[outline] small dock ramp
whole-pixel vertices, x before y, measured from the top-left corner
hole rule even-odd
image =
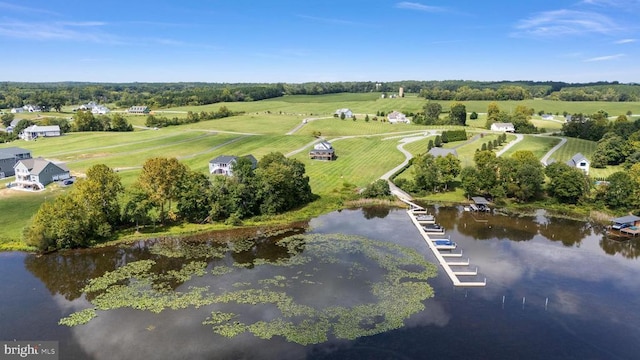
[[[478,273],[477,268],[473,271],[462,270],[454,271],[451,267],[466,266],[470,265],[470,259],[462,260],[462,253],[441,252],[438,243],[439,239],[432,240],[427,232],[423,229],[423,225],[417,220],[417,215],[426,213],[426,209],[405,199],[400,199],[412,207],[407,212],[412,221],[442,267],[453,283],[454,286],[459,287],[482,287],[486,286],[486,277],[483,282],[473,281],[461,281],[457,276],[477,276]]]

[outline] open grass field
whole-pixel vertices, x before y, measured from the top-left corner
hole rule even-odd
[[[128,186],[134,183],[145,160],[157,156],[176,157],[192,169],[206,174],[209,160],[219,155],[241,155],[252,154],[258,159],[270,152],[277,151],[286,154],[301,150],[291,156],[302,161],[306,166],[314,194],[331,195],[341,191],[345,182],[362,188],[404,161],[404,156],[395,148],[403,137],[423,136],[420,140],[405,145],[405,149],[415,155],[426,151],[428,141],[434,136],[424,136],[428,130],[462,129],[458,127],[421,126],[402,124],[393,125],[382,121],[364,121],[364,113],[372,117],[379,111],[419,112],[427,101],[412,94],[400,99],[381,99],[379,93],[362,94],[335,94],[316,96],[287,96],[270,100],[240,103],[228,103],[167,109],[158,115],[185,117],[187,111],[216,111],[222,106],[245,113],[239,116],[153,130],[141,130],[125,133],[73,133],[57,138],[46,138],[31,142],[17,141],[0,147],[17,146],[31,150],[33,155],[65,162],[74,173],[84,173],[89,166],[102,163],[118,170],[124,184]],[[45,192],[33,194],[2,190],[0,200],[0,246],[19,243],[23,228],[41,203],[64,191],[53,184]],[[549,112],[575,112],[590,113],[603,109],[613,116],[631,111],[640,115],[640,103],[573,103],[538,100],[519,102],[497,102],[500,108],[507,111],[520,104]],[[491,102],[473,101],[465,103],[468,112],[475,111],[479,113],[479,120],[469,120],[467,129],[470,137],[484,132],[483,137],[475,137],[473,141],[450,143],[445,147],[455,147],[464,166],[473,165],[473,154],[482,144],[498,136],[484,130],[487,106]],[[333,142],[338,158],[336,162],[309,161],[307,153],[317,132]],[[530,150],[540,158],[558,142],[558,138],[526,136],[524,140],[503,156],[508,156],[517,150]],[[571,139],[552,157],[559,161],[565,161],[578,152],[590,157],[595,149],[595,143],[581,140]],[[534,116],[533,123],[550,131],[558,131],[563,124]],[[357,121],[332,118],[337,108],[351,108],[356,115]],[[21,118],[40,119],[45,116],[71,117],[73,113],[16,114]],[[620,168],[592,169],[592,176],[604,177]],[[136,126],[143,126],[147,116],[125,115]],[[291,135],[285,135],[301,124],[304,118],[329,117],[309,122]],[[443,108],[447,110],[452,101],[442,101]],[[410,177],[411,172],[409,168],[400,177]],[[450,193],[444,201],[461,195]],[[0,180],[0,186],[4,187],[8,180]]]
[[[512,155],[517,151],[531,151],[539,160],[550,150],[561,141],[559,138],[551,137],[542,137],[530,135],[524,135],[524,139],[512,147],[501,156],[508,157]]]
[[[364,187],[398,165],[404,160],[404,156],[396,148],[399,142],[391,140],[381,141],[381,137],[365,137],[361,138],[350,138],[338,140],[332,143],[338,157],[336,161],[323,161],[309,160],[306,151],[293,156],[305,164],[307,173],[310,178],[310,183],[314,192],[318,194],[329,194],[339,191],[344,183],[354,184],[359,187]]]
[[[23,229],[27,225],[29,220],[37,210],[43,202],[53,199],[61,192],[59,186],[52,186],[43,192],[39,193],[18,192],[6,189],[0,189],[0,214],[3,214],[0,218],[0,251],[4,250],[4,247],[8,246],[12,248],[21,248],[25,246],[21,241]]]
[[[559,162],[565,162],[572,158],[575,154],[580,153],[589,159],[591,159],[595,151],[597,144],[596,142],[581,139],[567,138],[567,142],[552,155],[551,158]],[[589,173],[590,176],[596,178],[606,178],[615,172],[624,170],[623,166],[607,166],[606,168],[602,169],[591,167]]]

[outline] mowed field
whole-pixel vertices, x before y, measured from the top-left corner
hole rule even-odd
[[[416,155],[425,151],[429,140],[434,135],[426,136],[427,132],[462,128],[458,127],[421,126],[410,124],[391,124],[379,121],[364,122],[364,113],[372,117],[379,111],[393,111],[415,112],[421,110],[427,101],[412,95],[399,99],[381,99],[379,93],[364,94],[338,94],[315,96],[287,96],[276,99],[243,103],[227,103],[162,110],[158,115],[185,117],[187,111],[216,111],[222,106],[245,113],[239,116],[153,130],[143,129],[146,116],[126,115],[137,128],[129,133],[72,133],[56,138],[44,138],[30,142],[20,140],[0,147],[18,146],[31,150],[32,155],[66,163],[73,173],[80,176],[92,165],[103,163],[118,171],[126,187],[135,182],[143,162],[152,157],[176,157],[193,170],[208,174],[208,162],[219,155],[243,155],[252,154],[258,159],[272,151],[279,151],[305,163],[314,193],[329,196],[341,190],[345,183],[364,187],[401,163],[405,157],[395,148],[404,137],[424,137],[420,140],[405,145],[405,149]],[[0,245],[20,241],[22,231],[42,202],[51,200],[68,189],[52,183],[44,192],[32,194],[3,189],[0,195]],[[527,102],[499,102],[500,107],[506,110],[520,103],[529,104],[537,110],[579,112],[588,113],[601,109],[608,111],[610,115],[627,112],[640,113],[640,103],[568,103],[533,100]],[[473,153],[483,144],[498,137],[483,128],[486,118],[485,112],[489,102],[465,102],[468,111],[481,112],[479,120],[470,121],[467,130],[470,137],[477,135],[472,141],[446,144],[446,148],[455,146],[464,167],[473,165]],[[526,136],[524,140],[502,156],[508,156],[518,150],[531,150],[539,159],[558,142],[559,138]],[[332,162],[308,160],[308,153],[318,133],[333,143],[339,159]],[[565,161],[579,151],[588,157],[594,153],[595,143],[582,140],[571,139],[552,156],[558,161]],[[335,119],[332,114],[339,108],[351,108],[357,115],[357,121]],[[561,123],[534,118],[537,127],[547,123],[546,129],[558,130]],[[72,113],[27,114],[36,120],[45,116],[71,117]],[[592,169],[592,175],[601,177],[614,172],[616,168]],[[320,118],[303,125],[304,118]],[[3,179],[0,184],[3,188],[12,179]],[[442,102],[447,110],[451,102]],[[411,176],[409,171],[401,176]],[[515,137],[510,135],[508,140],[512,141]]]

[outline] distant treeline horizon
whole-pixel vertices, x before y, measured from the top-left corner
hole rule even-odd
[[[387,82],[317,82],[295,83],[218,83],[190,82],[146,83],[50,82],[33,83],[29,82],[0,82],[0,108],[6,109],[20,107],[27,104],[38,105],[46,109],[59,109],[63,106],[83,104],[92,101],[105,104],[114,104],[118,107],[128,107],[136,105],[144,105],[154,108],[161,108],[204,105],[222,102],[255,101],[290,95],[315,95],[345,93],[362,93],[377,92],[397,95],[401,86],[405,94],[415,94],[430,100],[453,100],[457,101],[478,100],[496,101],[507,100],[523,100],[537,98],[564,101],[598,101],[619,102],[640,101],[640,84],[632,83],[606,82],[573,83],[549,81],[473,81],[461,80],[427,81],[406,80]]]

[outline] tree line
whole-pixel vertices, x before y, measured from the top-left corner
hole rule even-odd
[[[468,197],[479,195],[491,198],[497,203],[508,199],[522,203],[545,199],[564,204],[580,204],[591,207],[608,208],[614,210],[628,210],[637,209],[640,205],[640,163],[635,163],[627,170],[614,173],[603,182],[596,183],[580,170],[563,163],[553,163],[544,167],[531,151],[518,151],[508,158],[498,157],[492,150],[477,150],[474,156],[474,165],[462,168],[458,159],[452,155],[434,157],[428,153],[419,155],[412,160],[413,170],[411,179],[402,178],[394,180],[397,185],[407,191],[421,195],[440,192],[453,191],[459,186]]]
[[[52,201],[45,202],[35,214],[29,227],[24,230],[25,243],[44,251],[65,248],[85,247],[114,238],[117,231],[151,224],[225,222],[232,225],[238,225],[246,218],[259,215],[271,215],[284,212],[308,203],[314,199],[304,165],[298,160],[287,158],[280,153],[270,153],[262,158],[254,169],[253,163],[246,158],[239,158],[233,168],[233,176],[215,176],[211,181],[207,175],[192,170],[174,158],[152,158],[145,161],[136,183],[129,188],[125,189],[117,172],[102,164],[91,167],[86,174],[86,178],[79,179],[71,190]]]
[[[633,165],[640,162],[640,119],[633,121],[629,121],[626,115],[620,115],[613,121],[609,121],[609,115],[604,111],[600,110],[594,114],[588,116],[581,114],[573,114],[570,121],[563,124],[562,132],[565,136],[578,138],[593,141],[597,141],[597,146],[592,159],[592,166],[598,168],[604,168],[609,165],[617,165],[624,164],[627,169]]]
[[[640,84],[621,84],[617,82],[602,82],[579,84],[556,82],[512,81],[488,82],[455,80],[445,81],[408,81],[378,82],[371,81],[357,82],[325,82],[257,84],[203,83],[92,83],[70,82],[35,83],[0,82],[0,108],[14,108],[29,104],[40,106],[46,110],[61,111],[63,106],[80,104],[95,101],[99,103],[113,103],[117,106],[125,108],[136,105],[146,105],[153,108],[206,105],[222,102],[253,101],[279,97],[285,95],[320,95],[324,94],[382,92],[389,93],[398,92],[399,87],[403,87],[406,93],[419,94],[427,99],[460,101],[473,100],[521,100],[533,98],[542,98],[567,101],[640,101]]]

